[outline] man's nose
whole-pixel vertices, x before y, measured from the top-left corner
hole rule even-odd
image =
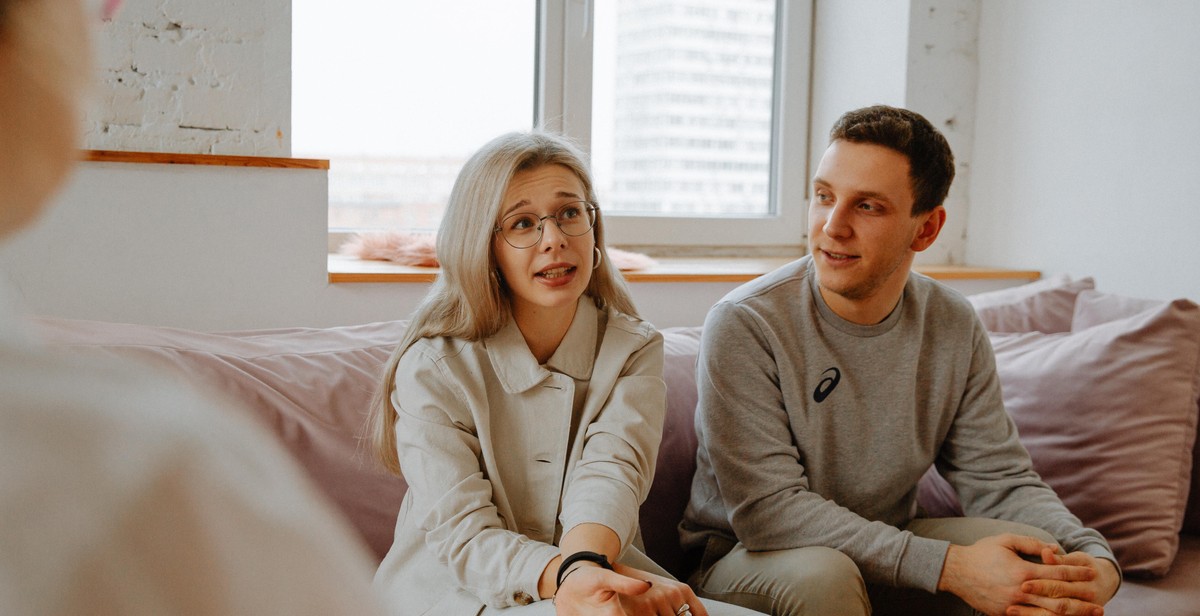
[[[831,237],[845,237],[851,234],[851,229],[848,218],[850,214],[848,207],[841,204],[837,204],[827,210],[826,218],[822,229],[826,236]]]

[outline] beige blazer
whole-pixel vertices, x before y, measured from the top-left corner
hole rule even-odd
[[[490,339],[474,342],[449,338],[421,339],[406,351],[398,364],[392,402],[400,415],[396,425],[399,459],[409,487],[398,516],[394,544],[375,575],[375,583],[394,614],[476,615],[484,604],[498,609],[536,601],[539,575],[560,550],[555,546],[564,533],[580,523],[599,523],[616,531],[626,549],[637,532],[638,508],[650,490],[665,413],[662,336],[652,326],[613,310],[602,312],[585,296],[559,349],[544,366],[537,363],[513,320]]]

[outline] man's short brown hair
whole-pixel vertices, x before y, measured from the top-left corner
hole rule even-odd
[[[909,110],[882,105],[877,105],[848,112],[842,115],[830,131],[831,142],[839,140],[879,145],[896,151],[906,156],[910,165],[909,173],[914,200],[912,211],[913,216],[930,211],[944,202],[955,173],[954,157],[946,139],[929,121],[919,114]]]

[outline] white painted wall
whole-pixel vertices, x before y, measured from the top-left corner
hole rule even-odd
[[[326,178],[325,171],[147,164],[84,163],[40,222],[0,247],[0,272],[6,273],[26,312],[39,315],[173,326],[208,331],[300,326],[320,327],[407,318],[430,286],[419,283],[367,284],[328,284],[326,261]],[[643,317],[662,327],[701,324],[709,307],[737,284],[729,283],[635,283],[631,288]]]
[[[1047,274],[1092,275],[1102,291],[1166,299],[1184,296],[1200,301],[1200,114],[1200,4],[1189,0],[1128,2],[1120,0],[1020,1],[983,3],[980,27],[980,69],[967,257],[972,264],[1040,268]]]
[[[291,0],[132,0],[125,3],[111,22],[104,23],[96,32],[98,87],[86,120],[85,148],[139,151],[272,156],[290,156],[291,102]]]
[[[965,264],[968,201],[973,145],[975,96],[978,68],[976,60],[979,0],[857,0],[851,3],[837,0],[816,0],[814,29],[810,176],[828,145],[828,132],[841,113],[877,103],[908,108],[922,114],[945,135],[956,157],[956,177],[946,201],[947,223],[935,245],[916,257],[919,264]]]

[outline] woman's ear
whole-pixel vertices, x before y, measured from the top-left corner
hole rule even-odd
[[[914,252],[920,252],[925,250],[934,243],[944,225],[946,218],[946,213],[944,207],[940,205],[932,210],[923,214],[918,215],[918,218],[922,219],[916,235],[910,247]]]

